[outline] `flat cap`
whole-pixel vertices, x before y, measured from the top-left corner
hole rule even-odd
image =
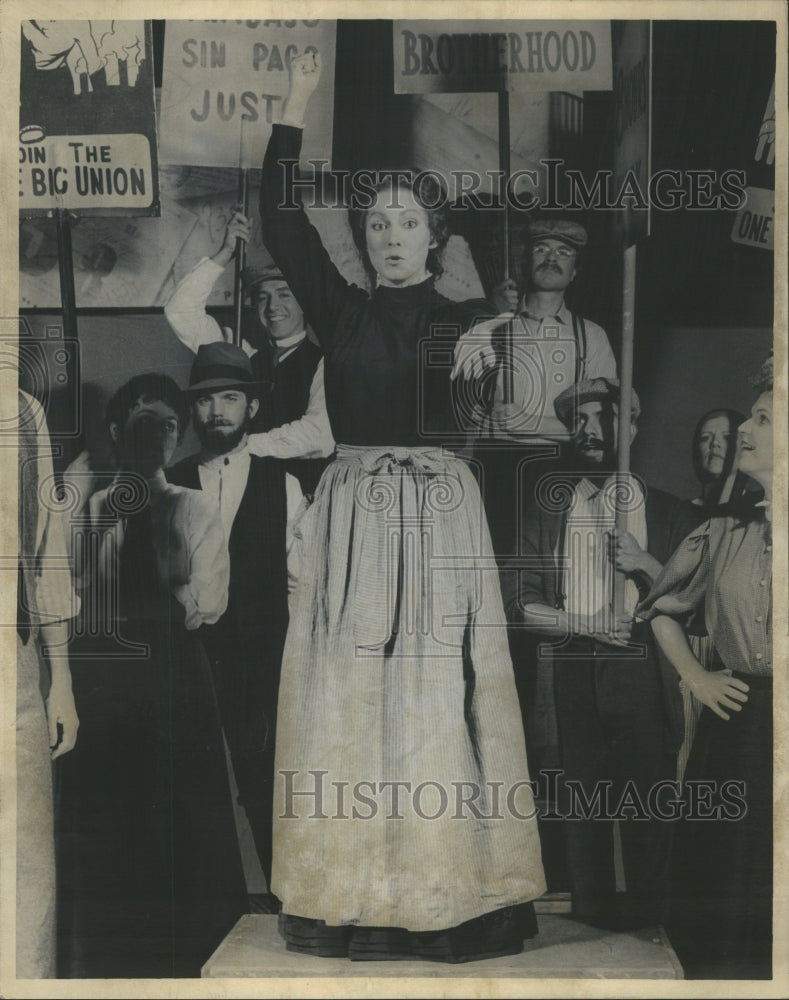
[[[529,225],[525,234],[527,244],[532,244],[543,239],[553,239],[558,240],[577,250],[586,246],[588,238],[585,228],[576,222],[561,220],[534,220]]]
[[[620,397],[620,387],[618,379],[596,378],[583,380],[569,387],[559,394],[554,401],[554,408],[557,416],[568,428],[572,428],[578,407],[586,403],[598,401],[618,404]],[[636,392],[632,389],[631,406],[631,419],[634,423],[640,415],[640,403]]]
[[[268,280],[286,280],[282,272],[278,266],[274,264],[263,266],[250,265],[244,268],[242,272],[242,280],[245,291],[249,294],[262,283]]]

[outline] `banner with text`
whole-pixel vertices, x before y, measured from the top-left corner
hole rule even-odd
[[[260,167],[273,121],[278,119],[288,87],[288,67],[291,59],[312,49],[322,56],[322,79],[307,108],[302,161],[317,158],[330,160],[332,150],[336,21],[329,20],[166,21],[161,106],[160,156],[163,163],[213,166]]]
[[[753,160],[748,169],[748,184],[744,203],[737,212],[731,234],[731,239],[738,244],[774,251],[775,201],[775,113],[774,94],[775,88],[773,84],[756,138]]]
[[[628,247],[649,235],[651,222],[649,202],[642,193],[648,191],[651,174],[651,21],[633,21],[615,21],[612,26],[614,81],[614,190],[621,192],[622,209],[616,213],[615,229],[623,247]]]
[[[508,90],[513,91],[610,90],[612,85],[611,30],[609,21],[517,21],[489,20],[453,21],[410,20],[393,22],[394,93],[408,94],[449,92],[462,93]]]
[[[61,208],[77,214],[110,215],[158,215],[160,211],[156,151],[156,127],[151,34],[151,22],[106,20],[56,21],[22,21],[21,36],[19,167],[19,208],[22,215],[30,217]]]

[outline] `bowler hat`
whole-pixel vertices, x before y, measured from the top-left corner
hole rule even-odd
[[[620,397],[620,385],[618,380],[599,377],[594,379],[585,379],[567,388],[554,399],[554,408],[557,416],[568,428],[573,424],[578,407],[586,403],[597,401],[618,404]],[[631,406],[631,421],[636,422],[640,414],[640,404],[636,392],[632,389]]]
[[[238,387],[258,390],[263,383],[255,379],[250,359],[241,347],[222,341],[216,341],[199,347],[191,369],[188,389],[188,393]]]

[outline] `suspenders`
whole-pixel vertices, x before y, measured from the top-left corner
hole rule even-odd
[[[587,352],[587,337],[586,326],[584,318],[570,310],[575,345],[576,349],[575,358],[574,380],[576,383],[582,380],[585,376]],[[485,403],[486,412],[484,417],[480,437],[493,437],[491,410],[493,403],[493,395],[495,391],[495,380],[491,380],[487,384],[488,397]],[[497,364],[501,366],[501,358]]]
[[[571,312],[574,337],[576,348],[575,383],[580,382],[584,377],[587,349],[587,341],[585,321],[583,317]]]

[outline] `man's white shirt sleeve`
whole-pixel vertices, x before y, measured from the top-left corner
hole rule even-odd
[[[261,457],[273,457],[281,459],[310,458],[322,458],[330,456],[334,451],[335,445],[326,408],[324,384],[324,364],[321,358],[312,379],[307,407],[303,416],[295,421],[281,425],[267,432],[249,434],[248,442],[251,454]]]
[[[195,266],[178,284],[164,308],[165,317],[179,340],[195,354],[201,345],[215,342],[224,339],[221,326],[205,310],[212,288],[225,269],[210,258],[204,257]]]

